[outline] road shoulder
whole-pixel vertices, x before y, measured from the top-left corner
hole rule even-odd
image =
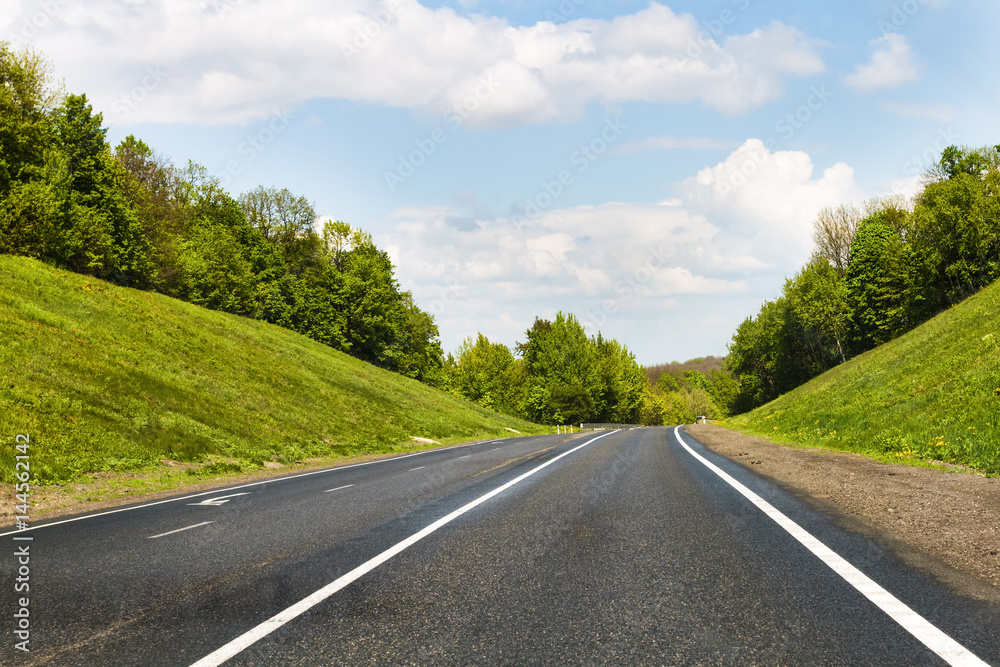
[[[987,478],[979,475],[881,463],[853,453],[787,447],[710,424],[687,426],[686,431],[710,450],[733,461],[805,501],[818,510],[834,516],[841,527],[865,535],[909,565],[933,576],[958,595],[1000,603],[1000,478]]]

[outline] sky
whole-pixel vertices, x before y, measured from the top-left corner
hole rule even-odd
[[[809,260],[813,222],[821,209],[896,193],[910,196],[919,190],[921,176],[945,146],[998,144],[1000,3],[950,0],[847,0],[811,3],[747,0],[640,2],[629,0],[298,0],[6,0],[0,8],[0,38],[43,51],[70,92],[86,93],[107,124],[112,145],[132,133],[176,164],[200,163],[235,196],[261,185],[288,189],[313,201],[318,215],[364,229],[392,256],[400,283],[436,320],[446,352],[478,332],[512,347],[537,318],[571,311],[589,331],[621,340],[644,365],[725,353],[735,329]]]

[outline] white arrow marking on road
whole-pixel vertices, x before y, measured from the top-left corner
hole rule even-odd
[[[238,496],[249,495],[248,491],[243,493],[238,493],[225,496],[207,499],[198,503],[190,503],[187,505],[196,506],[220,506],[229,501],[228,499]]]

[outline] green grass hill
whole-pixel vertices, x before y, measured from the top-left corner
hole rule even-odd
[[[156,469],[162,461],[199,462],[210,473],[255,469],[270,461],[285,463],[311,458],[396,451],[413,446],[412,436],[447,442],[512,434],[508,428],[532,434],[543,428],[484,409],[462,399],[360,361],[290,331],[257,321],[211,311],[151,292],[124,288],[24,258],[0,256],[0,437],[7,445],[0,449],[2,479],[13,482],[15,435],[29,434],[32,476],[36,484],[69,482],[92,473]]]
[[[781,441],[853,451],[892,461],[942,461],[970,466],[991,475],[1000,474],[1000,283],[995,284],[905,335],[853,359],[752,412],[729,419],[724,425]]]

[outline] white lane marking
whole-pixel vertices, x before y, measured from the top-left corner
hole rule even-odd
[[[417,467],[410,469],[410,471],[414,471],[418,470],[423,469],[427,466],[421,466]]]
[[[561,454],[478,498],[431,524],[339,578],[208,655],[190,667],[217,667],[253,644],[323,601],[372,570],[452,521],[559,460],[602,438],[617,432],[611,431],[588,441]]]
[[[228,502],[230,498],[247,495],[251,492],[244,492],[242,493],[237,493],[204,500],[198,503],[188,503],[189,506],[212,506],[217,507]]]
[[[149,539],[154,539],[177,533],[199,527],[213,523],[213,521],[207,521],[201,523],[170,531],[156,535],[147,537]]]
[[[352,487],[354,486],[354,484],[350,484],[348,485],[347,485],[328,490],[323,493],[326,493],[333,492]]]
[[[810,551],[922,643],[952,666],[989,667],[985,662],[914,611],[816,538],[748,488],[693,450],[680,436],[679,427],[675,427],[674,434],[678,441],[689,453],[749,500]]]
[[[462,459],[471,457],[471,455],[463,455],[465,456],[460,456],[459,459]]]
[[[416,456],[459,448],[475,446],[483,444],[480,442],[431,449],[404,455],[379,460],[341,466],[281,477],[277,477],[227,488],[221,488],[189,495],[157,501],[135,506],[116,509],[53,522],[45,524],[30,526],[32,531],[54,526],[123,512],[136,510],[168,503],[176,502],[221,492],[246,488],[322,474],[340,471],[346,469],[396,461]],[[0,537],[17,534],[24,531],[16,529],[4,533],[0,533]]]

